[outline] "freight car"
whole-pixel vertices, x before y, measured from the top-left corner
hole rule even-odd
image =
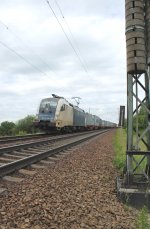
[[[98,116],[87,113],[79,107],[75,106],[70,103],[64,98],[53,94],[51,98],[46,98],[41,101],[38,112],[36,121],[34,122],[35,126],[42,130],[46,132],[53,131],[71,132],[73,131],[98,129],[100,128],[111,127],[115,127],[115,124],[103,120],[98,117]]]

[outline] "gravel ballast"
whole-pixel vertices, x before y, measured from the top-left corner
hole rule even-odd
[[[61,156],[59,160],[55,160],[52,164],[48,165],[43,169],[35,170],[38,172],[33,176],[26,176],[24,180],[19,184],[16,184],[0,180],[0,187],[2,188],[7,187],[8,190],[5,195],[0,195],[0,229],[9,229],[16,228],[21,229],[25,228],[38,229],[82,229],[86,228],[91,229],[133,229],[135,222],[135,211],[122,204],[116,197],[115,180],[117,172],[113,164],[114,153],[112,144],[115,130],[98,137],[73,149],[72,151],[68,151],[63,157]]]

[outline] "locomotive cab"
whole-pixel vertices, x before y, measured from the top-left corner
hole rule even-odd
[[[57,110],[58,99],[56,98],[45,98],[47,99],[42,99],[41,103],[40,104],[38,113],[37,117],[36,126],[40,128],[41,129],[46,130],[48,128],[52,129],[51,130],[55,129],[56,123],[55,118],[56,108]]]
[[[59,130],[67,129],[71,127],[73,123],[73,107],[68,103],[69,102],[62,97],[54,96],[52,97],[54,98],[47,98],[42,100],[39,107],[39,111],[37,117],[38,120],[35,123],[35,125],[41,129],[48,131]]]

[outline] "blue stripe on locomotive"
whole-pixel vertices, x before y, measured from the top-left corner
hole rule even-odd
[[[47,114],[40,112],[38,115],[38,119],[42,121],[53,121],[55,117],[55,113],[51,113]]]

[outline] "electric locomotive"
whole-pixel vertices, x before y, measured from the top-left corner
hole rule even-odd
[[[106,128],[115,127],[115,124],[101,119],[98,116],[87,113],[83,110],[77,106],[75,106],[70,103],[63,97],[58,96],[54,94],[52,94],[53,97],[42,99],[39,108],[36,121],[34,122],[35,126],[44,131],[48,133],[52,131],[69,132],[83,130],[91,130],[95,129]]]
[[[52,94],[53,97],[49,98],[42,99],[41,103],[40,104],[39,110],[35,124],[38,128],[47,132],[50,131],[59,131],[68,132],[78,130],[84,130],[85,128],[85,112],[81,109],[80,108],[75,106],[70,103],[63,97],[62,97]]]

